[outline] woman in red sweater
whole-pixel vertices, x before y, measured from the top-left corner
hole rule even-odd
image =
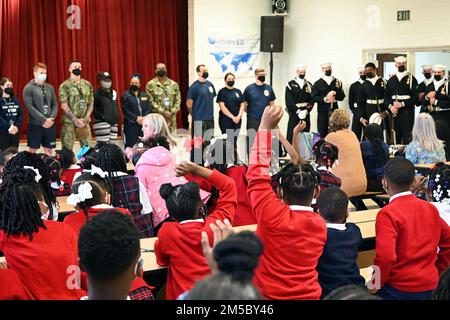
[[[75,232],[78,235],[82,227],[95,216],[109,209],[114,209],[126,215],[132,215],[127,209],[119,208],[113,208],[110,204],[110,188],[106,180],[97,175],[88,173],[82,173],[74,182],[73,187],[73,192],[67,199],[67,203],[80,210],[67,216],[64,220]]]
[[[448,268],[450,261],[450,228],[440,216],[436,207],[432,204],[415,197],[410,191],[415,179],[415,168],[412,162],[402,157],[397,157],[387,162],[385,166],[385,175],[383,181],[383,187],[391,197],[388,205],[381,209],[377,216],[376,223],[376,257],[373,264],[379,268],[380,288],[371,288],[373,293],[377,292],[383,299],[396,300],[428,300],[432,298],[433,290],[437,287],[440,273]]]
[[[86,294],[79,287],[79,283],[71,280],[69,270],[77,269],[78,265],[77,237],[70,227],[58,222],[41,220],[41,216],[45,215],[49,209],[45,202],[41,187],[36,181],[36,173],[32,169],[12,168],[3,178],[0,190],[0,250],[4,253],[8,267],[16,273],[32,295],[33,299],[44,300],[77,300]]]
[[[165,199],[169,214],[176,222],[166,222],[161,228],[158,234],[158,239],[155,243],[155,254],[159,265],[168,267],[166,294],[166,299],[171,300],[177,299],[179,295],[191,289],[195,282],[204,278],[211,272],[202,251],[201,240],[202,230],[207,233],[211,244],[213,239],[213,235],[209,225],[219,220],[227,220],[233,221],[237,204],[236,196],[236,189],[234,181],[217,171],[212,171],[192,163],[185,162],[176,167],[177,175],[183,176],[189,173],[207,179],[209,183],[219,190],[220,196],[216,208],[209,216],[205,216],[205,210],[200,197],[198,184],[191,182],[174,187],[170,184],[161,185],[160,195]]]
[[[327,236],[327,230],[325,222],[321,216],[315,213],[310,206],[313,198],[317,198],[320,192],[320,175],[312,166],[288,164],[279,174],[279,186],[277,190],[278,195],[273,191],[269,174],[270,159],[272,146],[272,134],[270,130],[275,129],[283,115],[282,107],[266,107],[251,153],[247,178],[249,182],[248,191],[257,222],[257,234],[263,242],[264,252],[255,275],[255,284],[265,298],[278,300],[319,299],[321,295],[321,287],[318,281],[318,275],[316,268],[319,259],[322,254]]]

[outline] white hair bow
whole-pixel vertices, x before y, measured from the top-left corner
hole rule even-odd
[[[92,187],[89,182],[85,182],[80,185],[78,189],[78,193],[77,194],[73,194],[73,193],[67,198],[66,202],[70,205],[75,206],[82,202],[83,202],[88,199],[92,199],[93,197],[91,190],[92,192]]]
[[[38,184],[39,182],[42,178],[42,177],[39,172],[39,170],[33,167],[29,166],[24,166],[24,169],[29,169],[34,171],[35,173],[35,179]]]
[[[100,168],[95,166],[96,165],[92,165],[91,168],[91,175],[95,175],[96,174],[103,178],[106,178],[108,175],[108,173],[104,171]]]

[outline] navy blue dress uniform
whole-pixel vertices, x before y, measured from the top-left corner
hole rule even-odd
[[[352,130],[360,140],[362,136],[362,124],[360,121],[361,117],[361,113],[358,109],[358,100],[360,93],[362,85],[366,79],[366,75],[360,74],[360,78],[356,82],[352,83],[349,89],[349,94],[348,98],[349,108],[353,114],[352,126]],[[358,68],[358,72],[364,71],[364,68]]]
[[[287,110],[289,117],[287,132],[287,139],[291,144],[293,140],[293,130],[301,120],[306,122],[306,127],[304,132],[310,132],[310,112],[313,107],[314,103],[312,101],[312,84],[308,80],[297,77],[296,78],[288,82],[285,92],[285,99]]]
[[[393,130],[395,130],[395,141],[391,141],[391,143],[400,144],[400,143],[407,144],[411,141],[411,134],[414,123],[415,113],[415,108],[418,98],[418,83],[415,77],[406,70],[402,72],[399,72],[388,80],[385,93],[385,103],[393,117]],[[399,109],[397,115],[392,114],[391,108],[396,100],[401,103],[403,107]],[[398,57],[395,62],[404,60],[398,60],[405,57]]]
[[[124,122],[125,147],[133,147],[136,143],[142,133],[142,126],[136,122],[138,117],[144,117],[152,112],[152,105],[150,101],[150,97],[144,92],[139,90],[136,95],[133,91],[129,90],[122,95],[121,100],[121,104]]]
[[[358,109],[359,120],[364,119],[369,121],[372,115],[376,113],[383,113],[387,112],[387,107],[384,100],[387,82],[383,78],[376,76],[375,77],[367,79],[361,86],[360,94],[357,102],[358,106],[357,111]],[[382,125],[383,128],[386,129],[386,125]]]
[[[449,81],[447,78],[437,79],[435,75],[434,81],[427,86],[426,90],[425,95],[422,101],[422,111],[429,112],[436,121],[442,121],[448,124],[450,123],[450,98]],[[435,92],[435,99],[434,103],[431,103],[429,98],[426,95],[430,92]],[[433,67],[433,71],[445,71],[446,67],[438,65]]]
[[[418,101],[417,105],[421,107],[423,100],[424,96],[427,91],[427,89],[428,85],[432,83],[434,79],[431,70],[432,72],[432,66],[430,65],[422,65],[422,72],[425,78],[418,86]]]
[[[314,83],[312,93],[312,102],[317,103],[318,107],[318,112],[317,125],[318,131],[323,139],[328,134],[329,130],[329,120],[331,113],[335,110],[339,108],[338,101],[343,101],[345,98],[345,94],[343,90],[342,82],[330,74],[323,76],[318,80]],[[336,91],[335,100],[337,100],[333,103],[327,102],[326,97],[332,91]],[[322,67],[329,66],[332,64],[323,64]]]

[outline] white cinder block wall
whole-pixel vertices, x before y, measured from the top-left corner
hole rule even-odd
[[[295,65],[304,64],[309,66],[307,77],[313,83],[320,75],[320,63],[330,61],[334,62],[334,75],[343,81],[346,94],[351,83],[358,78],[356,68],[369,60],[365,51],[376,49],[387,52],[401,52],[405,49],[416,49],[420,51],[427,48],[450,47],[450,28],[448,24],[448,12],[450,12],[450,0],[426,0],[343,0],[339,1],[327,0],[308,1],[304,0],[289,0],[289,15],[285,17],[284,53],[275,55],[274,89],[277,95],[279,104],[284,105],[284,90],[286,83],[295,75]],[[202,62],[201,44],[199,35],[203,29],[215,28],[254,30],[260,32],[260,16],[271,14],[271,0],[189,0],[189,50],[190,78],[191,82],[196,79],[195,66]],[[396,16],[397,10],[411,10],[411,22],[397,22]],[[287,113],[281,126],[285,131],[287,120]],[[215,83],[217,89],[222,88],[223,82]],[[313,112],[313,130],[316,126],[315,122],[316,116]],[[246,85],[238,82],[238,86],[243,89]],[[268,58],[263,66],[268,69]],[[347,101],[340,105],[347,107]],[[413,55],[410,62],[414,63]]]

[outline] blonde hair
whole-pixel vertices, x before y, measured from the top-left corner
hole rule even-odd
[[[337,109],[332,113],[329,121],[330,125],[331,131],[334,132],[345,129],[348,129],[350,125],[350,116],[347,110],[343,109]]]
[[[256,75],[261,72],[265,72],[265,69],[263,68],[256,68],[254,72],[255,76]]]
[[[419,144],[421,148],[431,152],[441,150],[444,148],[443,142],[437,138],[435,122],[431,115],[426,113],[422,113],[416,118],[412,133],[412,142],[415,142]]]
[[[156,134],[166,138],[172,147],[177,145],[173,137],[170,132],[169,128],[165,119],[162,115],[156,113],[152,113],[144,117],[143,124],[149,127],[153,128]]]

